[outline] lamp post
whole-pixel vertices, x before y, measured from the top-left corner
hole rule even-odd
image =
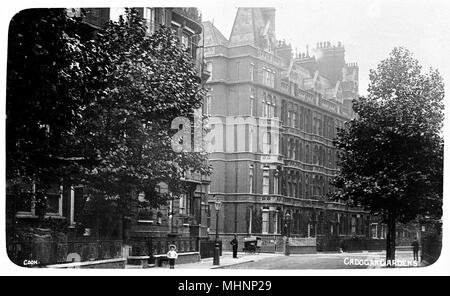
[[[290,230],[291,216],[288,210],[285,215],[286,227],[286,234],[285,251],[285,255],[288,256],[290,255],[289,239],[290,235]]]
[[[218,231],[219,217],[219,213],[221,206],[221,202],[217,200],[216,200],[215,204],[216,216],[216,228],[215,241],[214,256],[213,265],[220,265],[220,259],[219,255],[220,249],[219,250]]]

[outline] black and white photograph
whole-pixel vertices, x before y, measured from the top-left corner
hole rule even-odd
[[[299,272],[355,273],[359,275],[403,273],[419,274],[448,272],[448,206],[444,199],[448,184],[444,184],[444,139],[448,130],[445,95],[450,91],[450,5],[444,1],[351,1],[305,0],[299,1],[125,1],[97,6],[71,0],[40,7],[18,3],[3,12],[3,81],[2,160],[4,177],[2,186],[3,274],[11,269],[23,274],[45,272],[86,273],[122,270],[121,274],[158,275],[232,274],[245,276],[245,270],[283,274]],[[234,283],[223,283],[222,291],[236,288]],[[259,288],[270,290],[273,284],[261,281]],[[190,290],[187,280],[179,289]],[[216,288],[205,283],[208,293]],[[246,290],[246,282],[238,284]]]

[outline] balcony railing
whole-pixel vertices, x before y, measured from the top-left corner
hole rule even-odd
[[[276,65],[281,66],[281,58],[278,57],[272,54],[261,49],[259,49],[257,53],[257,56]]]

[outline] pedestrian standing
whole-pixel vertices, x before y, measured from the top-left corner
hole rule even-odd
[[[233,240],[229,243],[232,245],[233,253],[233,258],[239,258],[237,257],[238,243],[237,236],[235,233]]]
[[[167,254],[167,257],[169,261],[169,267],[170,269],[174,269],[175,261],[178,257],[178,255],[176,251],[176,246],[174,245],[170,245],[169,249],[170,249]]]
[[[419,243],[416,238],[412,243],[411,245],[413,248],[413,252],[414,260],[417,261],[419,260],[419,255],[418,257],[419,249]]]

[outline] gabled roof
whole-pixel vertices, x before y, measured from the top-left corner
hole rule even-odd
[[[274,34],[275,22],[274,8],[254,7],[242,7],[238,8],[229,40],[231,45],[248,45],[259,46],[261,42],[261,38],[265,37],[269,34],[272,34],[273,39],[275,38]]]
[[[203,22],[204,35],[205,41],[204,46],[206,47],[210,46],[223,45],[225,46],[229,44],[227,39],[210,21],[205,21],[207,22]]]

